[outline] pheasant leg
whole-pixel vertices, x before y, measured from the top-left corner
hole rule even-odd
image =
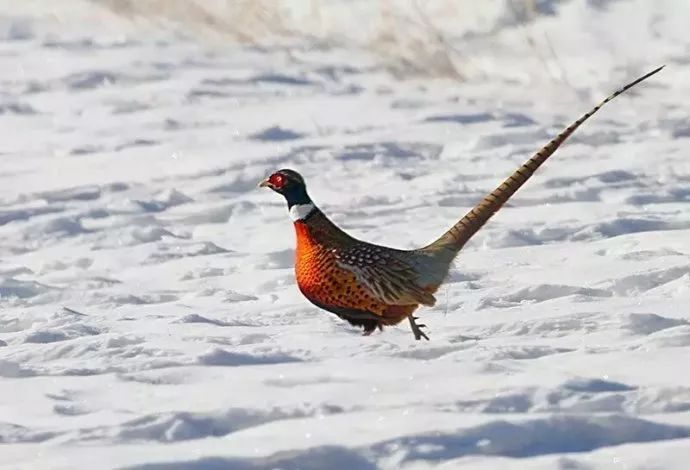
[[[420,340],[422,338],[429,340],[429,338],[422,330],[422,328],[426,328],[426,325],[422,324],[418,324],[414,321],[418,318],[410,314],[408,318],[412,331],[416,340]]]

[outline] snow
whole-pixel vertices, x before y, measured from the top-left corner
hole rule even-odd
[[[251,45],[204,36],[190,22],[177,25],[115,13],[94,1],[66,0],[59,10],[39,1],[0,1],[0,348],[0,468],[128,468],[133,469],[356,468],[685,469],[690,445],[690,244],[690,115],[682,103],[689,92],[686,1],[539,1],[532,12],[503,1],[467,2],[462,12],[431,1],[428,20],[445,33],[460,80],[430,66],[427,75],[404,65],[412,46],[397,55],[382,46],[377,27],[399,36],[414,7],[388,18],[373,2],[324,2],[320,30],[296,6],[290,17],[320,43],[304,43],[292,36]],[[585,125],[464,249],[433,307],[419,310],[432,341],[415,342],[406,323],[368,337],[308,303],[296,288],[292,269],[294,236],[284,201],[256,184],[277,168],[292,167],[304,175],[314,200],[337,223],[358,238],[400,248],[421,246],[436,238],[552,136],[617,87],[663,63],[667,69],[611,103]]]

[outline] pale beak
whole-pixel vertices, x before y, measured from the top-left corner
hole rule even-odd
[[[258,184],[258,187],[271,187],[271,185],[268,178],[263,180]]]

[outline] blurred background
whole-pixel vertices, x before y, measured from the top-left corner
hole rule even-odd
[[[641,0],[491,0],[483,2],[464,0],[274,0],[142,0],[67,0],[55,6],[36,0],[18,3],[4,0],[0,5],[5,15],[3,23],[4,37],[20,39],[32,36],[31,23],[37,20],[69,25],[75,35],[96,28],[102,34],[152,34],[159,29],[168,29],[188,38],[204,42],[210,47],[279,47],[297,54],[305,48],[358,50],[370,54],[370,59],[386,66],[397,78],[408,78],[418,76],[459,79],[513,78],[518,84],[544,79],[566,83],[589,79],[599,71],[595,64],[610,63],[612,68],[632,68],[665,59],[681,60],[688,51],[688,40],[684,30],[690,6],[682,0],[645,1]]]
[[[535,112],[566,109],[597,100],[615,85],[661,64],[668,64],[663,80],[675,91],[659,97],[673,101],[686,90],[685,72],[690,52],[685,20],[690,14],[690,4],[682,0],[495,0],[479,2],[458,0],[341,1],[337,0],[251,1],[65,0],[55,5],[38,0],[0,1],[0,38],[4,39],[5,55],[1,63],[4,86],[5,132],[17,135],[5,144],[5,150],[47,152],[59,157],[72,152],[86,152],[99,144],[66,144],[69,138],[50,144],[57,137],[46,128],[26,130],[27,120],[13,120],[33,107],[42,108],[42,120],[53,129],[62,118],[85,120],[79,139],[99,125],[98,117],[111,111],[84,94],[64,99],[69,91],[100,90],[110,95],[120,118],[108,128],[133,135],[142,133],[143,99],[168,107],[170,122],[177,122],[175,106],[182,106],[185,116],[225,111],[226,135],[200,136],[202,126],[189,126],[166,148],[146,160],[163,172],[173,172],[186,164],[166,157],[194,151],[199,166],[208,146],[229,145],[257,129],[231,116],[231,111],[264,93],[268,96],[304,97],[316,89],[334,85],[333,93],[382,95],[408,86],[412,94],[424,89],[481,105],[485,109],[513,109],[527,103]],[[673,104],[659,111],[675,131],[683,134],[688,126],[687,113]],[[328,122],[304,109],[290,117],[324,133]],[[131,139],[138,148],[155,139],[138,134]],[[73,161],[62,161],[63,173],[76,174],[69,169]],[[101,171],[112,176],[119,171],[106,164]],[[206,68],[213,77],[201,77],[200,69]],[[49,188],[53,181],[40,181],[36,185]],[[526,90],[539,90],[537,101]],[[252,80],[250,68],[260,68]],[[237,76],[223,74],[223,67]],[[95,178],[99,168],[88,174]],[[156,157],[166,155],[165,163]]]

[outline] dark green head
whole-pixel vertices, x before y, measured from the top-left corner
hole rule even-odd
[[[282,169],[275,172],[259,183],[259,187],[267,187],[280,194],[285,198],[290,208],[295,205],[302,205],[311,204],[311,200],[307,194],[306,187],[303,177],[295,171],[290,169]]]

